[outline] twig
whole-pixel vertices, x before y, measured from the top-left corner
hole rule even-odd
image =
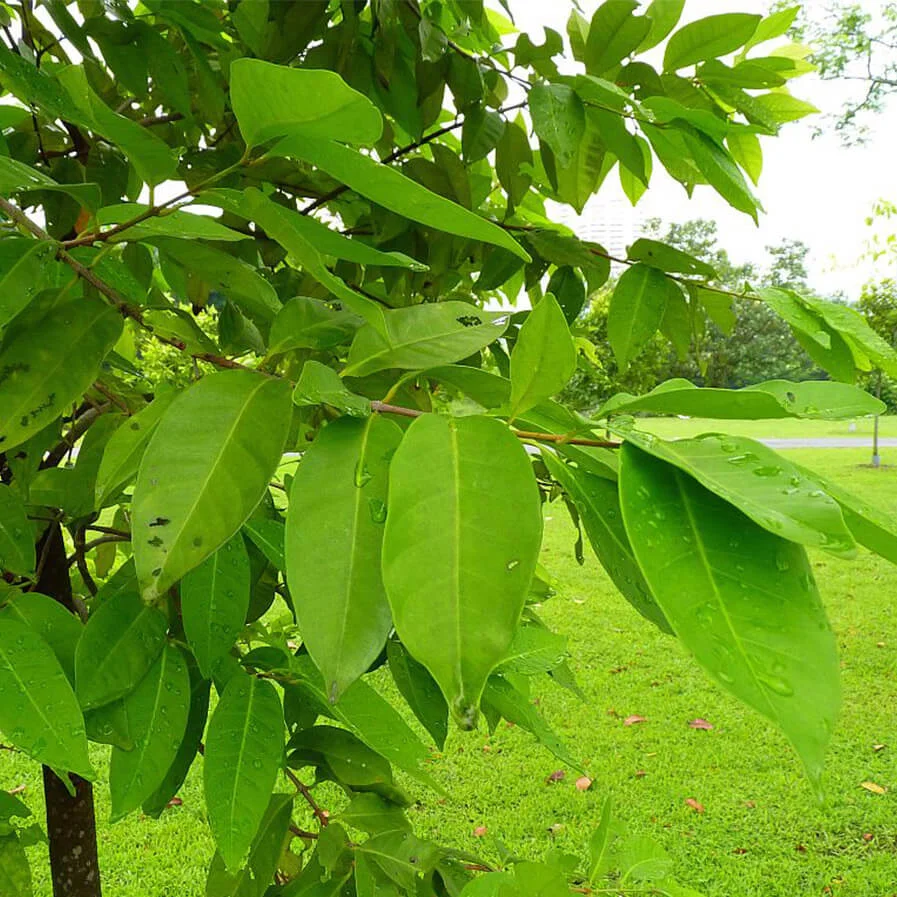
[[[313,796],[308,786],[303,783],[290,769],[285,768],[284,773],[298,791],[304,798],[311,808],[322,827],[326,827],[329,823],[329,813],[318,805]]]
[[[120,409],[127,415],[131,416],[131,411],[125,402],[119,397],[115,395],[109,390],[99,381],[95,381],[93,385],[95,389],[99,392],[106,398]]]
[[[57,466],[60,462],[95,421],[99,417],[111,408],[111,405],[102,405],[89,408],[73,422],[67,433],[63,435],[61,440],[48,454],[46,458],[40,463],[40,469],[45,469]]]
[[[125,531],[105,526],[91,524],[86,526],[84,530],[95,531],[109,535],[121,537],[124,540],[130,540],[131,534]]]
[[[97,586],[88,569],[85,556],[89,546],[85,543],[85,535],[83,527],[79,527],[74,534],[74,545],[75,551],[72,557],[68,562],[70,567],[73,559],[85,585],[92,596],[96,595],[98,590]],[[106,541],[110,541],[114,537],[101,537]]]
[[[303,830],[292,824],[290,824],[289,829],[290,833],[296,837],[304,839],[315,840],[320,836],[316,833]]]
[[[86,565],[82,571],[82,566],[86,553],[104,544],[111,543],[127,542],[131,541],[130,535],[125,536],[115,535],[107,535],[99,537],[88,542],[79,544],[76,532],[75,545],[75,553],[68,558],[67,563],[69,567],[76,563],[83,578],[86,569]],[[83,541],[83,530],[77,530],[81,535]],[[86,580],[89,579],[89,572]],[[89,582],[87,587],[90,588]]]

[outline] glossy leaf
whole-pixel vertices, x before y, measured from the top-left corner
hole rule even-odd
[[[387,653],[390,672],[397,688],[418,720],[431,736],[439,749],[443,750],[448,731],[448,707],[438,685],[424,666],[413,659],[397,639],[390,639],[387,643]]]
[[[18,495],[8,486],[0,484],[0,569],[22,576],[33,574],[36,562],[33,529],[28,519],[25,507]]]
[[[408,651],[433,674],[461,726],[474,726],[479,699],[486,679],[510,645],[536,563],[542,528],[536,484],[525,453],[511,432],[500,422],[480,417],[450,419],[427,414],[412,423],[394,457],[390,468],[390,503],[383,548],[383,576],[397,631]]]
[[[607,323],[608,338],[621,369],[625,370],[660,326],[669,296],[675,285],[663,273],[648,265],[639,263],[630,268],[620,277],[611,298]]]
[[[339,374],[331,368],[310,358],[304,365],[292,396],[294,404],[301,406],[325,404],[356,417],[368,417],[371,412],[371,404],[369,399],[351,392],[345,385]]]
[[[238,532],[202,563],[184,576],[180,588],[182,621],[186,635],[202,675],[209,678],[217,661],[232,648],[243,627],[250,601],[250,561],[242,535]]]
[[[840,701],[839,672],[835,638],[829,626],[804,549],[760,528],[732,506],[712,494],[682,472],[626,444],[621,467],[621,501],[626,528],[640,566],[657,601],[681,641],[716,681],[744,702],[775,722],[797,749],[814,788],[818,790],[824,755]]]
[[[228,870],[237,870],[260,826],[282,760],[283,746],[283,715],[279,696],[270,682],[240,673],[234,676],[225,689],[210,721],[206,738],[204,769],[204,788],[210,826],[218,848]]]
[[[368,669],[385,645],[392,622],[380,571],[380,558],[388,499],[387,492],[389,461],[401,441],[403,432],[392,422],[376,414],[364,422],[344,418],[334,421],[322,430],[299,464],[291,489],[286,536],[287,581],[291,591],[304,644],[323,675],[330,700],[335,703],[348,686]]]
[[[567,659],[567,638],[540,625],[530,624],[521,626],[517,631],[507,653],[497,668],[498,673],[533,676],[554,670]]]
[[[230,74],[231,103],[245,141],[251,147],[275,138],[295,134],[334,138],[348,143],[370,145],[378,140],[382,131],[382,117],[376,107],[366,96],[351,88],[336,72],[276,65],[259,59],[242,58],[235,61]]]
[[[100,300],[85,296],[59,302],[40,319],[30,321],[12,334],[9,330],[0,351],[0,370],[11,372],[0,380],[0,447],[5,453],[23,443],[62,414],[93,382],[102,361],[118,339],[122,329],[122,319],[116,310]]]
[[[94,776],[87,750],[87,743],[81,711],[66,675],[49,645],[29,626],[4,616],[0,618],[0,730],[8,741],[34,759],[52,768],[74,772],[89,780]]]
[[[285,527],[283,522],[279,517],[275,518],[265,517],[257,513],[244,524],[243,531],[269,562],[278,570],[285,570]]]
[[[641,396],[620,393],[608,400],[595,414],[596,420],[614,414],[647,411],[663,414],[678,414],[703,418],[743,420],[798,418],[836,420],[883,413],[884,407],[881,402],[859,388],[838,382],[813,380],[797,383],[781,380],[768,381],[737,390],[696,387],[687,380],[672,379]]]
[[[301,138],[288,138],[277,143],[271,150],[272,154],[292,156],[314,165],[365,197],[398,214],[438,230],[501,246],[517,254],[526,261],[530,260],[528,255],[512,237],[496,225],[457,204],[430,191],[392,167],[379,164],[371,158],[333,141],[302,136]]]
[[[145,601],[157,601],[175,582],[206,559],[238,531],[262,497],[281,458],[290,421],[290,392],[288,382],[247,371],[230,371],[207,376],[187,390],[166,411],[151,438],[141,462],[133,499],[132,541],[138,579]]]
[[[667,44],[664,57],[664,70],[674,71],[696,63],[726,55],[738,49],[747,43],[753,35],[762,17],[758,15],[742,13],[730,13],[709,16],[687,24],[672,35]]]
[[[168,620],[160,610],[144,605],[137,594],[125,591],[103,602],[92,613],[78,643],[75,656],[76,689],[81,706],[86,710],[103,706],[131,692],[146,674],[164,648]]]
[[[577,357],[576,349],[563,312],[554,296],[548,292],[531,311],[521,329],[511,354],[511,416],[515,417],[562,390],[576,369]]]
[[[685,4],[685,0],[652,0],[645,13],[646,17],[651,20],[651,26],[645,38],[638,48],[640,52],[653,48],[663,41],[673,30],[680,20]]]
[[[420,369],[460,361],[498,339],[507,328],[508,314],[499,312],[486,312],[468,303],[457,301],[443,301],[384,312],[385,328],[381,333],[371,325],[359,330],[351,346],[344,375],[358,377],[393,368]]]
[[[563,488],[576,507],[590,543],[598,559],[619,591],[640,614],[664,632],[672,632],[669,624],[654,598],[635,557],[623,523],[618,487],[616,482],[564,463],[546,449],[543,453],[543,459],[551,475]]]
[[[238,242],[248,239],[247,235],[226,227],[211,217],[183,210],[173,210],[162,216],[149,216],[122,231],[120,236],[110,237],[111,241],[163,238],[175,238],[191,240],[215,240],[227,242]],[[138,217],[146,215],[150,207],[140,203],[123,203],[105,207],[97,213],[97,222],[101,225],[115,226],[129,222]]]
[[[48,280],[48,274],[55,266],[53,244],[48,241],[15,238],[6,236],[0,251],[0,260],[3,264],[0,273],[0,327],[4,326],[26,307],[30,301]]]
[[[176,756],[185,732],[190,706],[190,682],[186,664],[180,650],[172,645],[167,645],[151,669],[123,703],[134,743],[133,750],[113,749],[110,767],[111,816],[114,821],[138,808],[160,785]]]
[[[554,153],[558,165],[563,166],[570,165],[585,131],[585,111],[581,100],[572,88],[564,84],[535,84],[531,89],[528,98],[529,108],[535,132],[540,139],[549,145]]]

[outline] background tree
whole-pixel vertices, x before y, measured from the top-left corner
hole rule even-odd
[[[217,850],[208,864],[207,897],[545,895],[597,890],[683,895],[656,846],[620,833],[608,804],[585,857],[550,856],[540,863],[478,857],[416,837],[404,810],[411,801],[394,770],[419,787],[442,788],[430,748],[405,721],[412,713],[439,748],[451,719],[462,729],[511,721],[572,767],[578,763],[528,699],[533,676],[575,689],[563,638],[544,627],[535,605],[547,596],[538,565],[543,502],[563,496],[615,584],[639,613],[678,638],[717,682],[785,731],[817,792],[839,702],[837,647],[807,559],[806,546],[848,555],[858,542],[897,560],[897,524],[836,487],[750,440],[717,436],[667,443],[626,424],[624,410],[734,418],[843,417],[876,412],[882,405],[852,383],[870,365],[897,371],[897,357],[854,310],[776,286],[757,290],[818,362],[844,382],[769,384],[734,393],[673,382],[642,397],[615,395],[589,420],[555,400],[579,362],[569,323],[609,275],[609,254],[548,220],[548,198],[580,208],[612,172],[636,200],[659,164],[690,190],[701,184],[755,219],[759,209],[748,182],[762,155],[759,139],[809,110],[785,86],[806,68],[801,50],[780,42],[794,15],[725,14],[680,25],[681,3],[608,0],[588,21],[574,10],[565,39],[550,30],[541,46],[481,2],[92,2],[3,5],[0,288],[0,726],[5,742],[43,766],[52,885],[56,897],[98,897],[100,889],[92,783],[106,761],[113,819],[164,814],[193,763],[202,764],[207,816]],[[621,370],[661,331],[682,346],[723,300],[711,265],[650,238],[631,247],[608,304],[607,337]],[[5,897],[31,894],[29,806],[0,791],[0,870]],[[146,339],[190,358],[167,381]],[[389,701],[366,674],[385,665],[398,688]],[[488,309],[527,290],[533,309],[513,314]],[[478,413],[447,414],[443,397],[457,393]],[[639,55],[658,46],[656,68]]]

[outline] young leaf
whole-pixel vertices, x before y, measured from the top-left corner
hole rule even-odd
[[[562,390],[576,369],[577,357],[576,349],[563,312],[554,296],[548,292],[530,312],[520,332],[511,354],[511,418],[515,417]]]
[[[273,685],[268,681],[240,673],[233,676],[226,687],[210,721],[207,734],[204,767],[204,788],[210,826],[218,848],[228,870],[237,870],[260,826],[282,760],[283,746],[283,715],[280,700]]]
[[[231,649],[243,627],[250,601],[250,563],[243,536],[238,532],[202,563],[184,576],[180,587],[182,619],[185,633],[202,675],[209,678],[217,661]]]
[[[275,138],[296,134],[337,139],[355,145],[371,145],[379,139],[383,129],[382,117],[376,106],[364,95],[350,87],[336,72],[277,65],[258,59],[242,58],[234,61],[230,73],[231,104],[244,139],[250,148]]]
[[[670,293],[676,287],[663,273],[648,265],[639,263],[629,268],[620,278],[611,298],[607,323],[608,338],[621,370],[625,370],[659,328]]]
[[[77,694],[82,707],[87,710],[107,704],[131,692],[147,672],[163,649],[167,627],[167,619],[160,610],[144,605],[134,592],[124,592],[103,602],[93,611],[78,643],[75,655],[75,667]]]
[[[362,377],[386,369],[420,369],[460,361],[495,341],[504,333],[508,323],[508,314],[499,312],[484,312],[475,306],[459,301],[444,301],[437,303],[428,303],[384,312],[385,328],[381,333],[371,325],[361,328],[356,335],[349,352],[347,367],[343,371],[344,376]]]
[[[732,506],[703,488],[686,474],[627,444],[623,449],[621,469],[621,501],[626,528],[637,559],[657,601],[681,641],[718,683],[777,724],[796,748],[814,788],[819,791],[823,759],[840,702],[839,669],[835,639],[826,617],[804,549],[760,528]]]
[[[730,13],[706,17],[690,23],[677,31],[668,41],[664,57],[664,71],[675,71],[690,65],[719,57],[735,51],[747,43],[756,31],[762,17],[754,14]]]
[[[8,486],[0,484],[0,571],[7,571],[22,576],[33,574],[36,560],[33,528],[27,517],[27,513],[24,505],[16,492]]]
[[[415,716],[428,732],[441,751],[444,747],[448,729],[448,706],[437,684],[423,665],[414,660],[398,639],[390,639],[387,643],[387,654],[390,672],[399,691],[405,699]]]
[[[85,296],[59,302],[41,318],[24,323],[21,329],[8,329],[0,351],[0,371],[9,372],[0,381],[0,449],[7,453],[47,426],[84,393],[94,380],[103,360],[121,334],[123,322],[117,311],[99,299]]]
[[[132,541],[138,579],[144,599],[155,602],[182,576],[201,563],[237,532],[264,494],[283,452],[290,420],[290,383],[248,371],[229,371],[206,376],[181,395],[164,414],[150,441],[140,465],[133,501]]]
[[[123,701],[134,745],[131,751],[113,748],[109,772],[112,821],[118,820],[140,806],[162,782],[176,756],[184,735],[190,706],[190,682],[186,664],[179,648],[168,644],[137,688]]]
[[[0,730],[12,744],[39,762],[52,768],[74,772],[88,779],[93,779],[94,773],[88,756],[83,717],[69,681],[50,647],[29,626],[4,616],[0,618]]]
[[[528,262],[531,258],[510,235],[496,225],[459,205],[434,193],[388,165],[381,165],[371,158],[331,140],[303,137],[281,140],[272,149],[271,154],[292,156],[314,165],[365,197],[397,214],[444,232],[501,246],[515,253]]]
[[[387,510],[388,463],[402,439],[402,432],[395,423],[375,414],[363,422],[344,417],[329,424],[321,431],[299,465],[292,484],[286,534],[287,581],[293,598],[303,642],[324,677],[329,700],[335,703],[348,686],[367,670],[383,648],[392,623],[380,571],[380,555]]]
[[[541,536],[542,522],[535,480],[525,452],[510,431],[499,421],[476,416],[449,420],[429,413],[412,423],[394,457],[390,469],[390,503],[383,548],[383,576],[397,631],[408,651],[432,673],[462,727],[474,726],[479,698],[489,673],[501,660],[512,640],[536,563]]]

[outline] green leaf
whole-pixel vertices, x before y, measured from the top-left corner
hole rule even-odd
[[[462,134],[462,151],[465,163],[468,165],[486,158],[499,142],[505,127],[505,122],[501,115],[493,110],[486,109],[481,106],[475,106],[465,112]]]
[[[4,790],[0,789],[0,821],[7,821],[12,818],[27,818],[31,816],[32,812],[23,802],[13,795]]]
[[[30,866],[24,848],[18,835],[14,834],[0,835],[0,892],[6,897],[33,897],[32,880]]]
[[[666,272],[683,274],[711,280],[719,276],[714,268],[705,262],[679,249],[657,241],[645,238],[639,238],[628,248],[627,257],[631,260],[647,264]]]
[[[10,599],[0,611],[0,618],[17,620],[27,625],[39,635],[50,646],[71,683],[75,682],[75,657],[76,647],[82,633],[83,627],[79,619],[58,602],[47,596],[37,592],[25,592]]]
[[[247,235],[224,226],[208,216],[178,209],[173,211],[167,210],[164,214],[147,218],[129,227],[118,235],[110,238],[111,242],[165,237],[195,240],[215,240],[229,242],[237,242],[249,239]],[[150,207],[141,203],[121,203],[105,207],[97,212],[97,222],[102,226],[113,226],[128,222],[148,212]]]
[[[785,92],[775,92],[753,97],[753,101],[759,109],[763,110],[764,115],[777,124],[783,124],[801,119],[809,115],[820,113],[819,108],[810,103],[799,99]]]
[[[80,398],[94,380],[102,361],[121,335],[122,319],[116,310],[98,299],[85,296],[59,302],[40,320],[30,320],[14,332],[7,330],[0,352],[0,370],[5,374],[0,379],[0,449],[8,453],[59,417],[75,400]]]
[[[75,656],[76,686],[81,706],[86,710],[102,706],[130,693],[145,675],[163,649],[167,628],[167,619],[161,611],[143,604],[134,592],[123,592],[101,603],[91,615],[78,643]]]
[[[577,362],[577,352],[563,312],[555,297],[548,292],[533,308],[522,327],[511,354],[511,418],[525,412],[542,401],[561,391],[575,371]]]
[[[500,662],[512,640],[537,560],[542,528],[537,489],[530,464],[519,442],[501,422],[477,416],[451,420],[427,413],[412,423],[393,459],[390,471],[390,506],[383,546],[383,575],[396,629],[409,652],[433,674],[461,726],[474,726],[479,699],[489,673]]]
[[[280,700],[271,682],[238,673],[229,681],[210,720],[207,734],[204,767],[204,788],[210,826],[218,848],[228,870],[237,870],[259,829],[282,761],[283,745],[283,714]]]
[[[652,21],[647,35],[638,47],[639,52],[643,52],[656,46],[668,36],[679,22],[685,5],[685,0],[652,0],[645,12],[645,16]]]
[[[392,368],[421,369],[460,361],[495,341],[506,331],[509,314],[501,312],[486,312],[466,302],[448,300],[436,303],[427,303],[383,312],[385,327],[381,333],[371,325],[359,329],[350,349],[344,376],[360,377]]]
[[[96,479],[95,490],[96,506],[103,509],[136,475],[147,444],[163,414],[178,395],[177,391],[161,385],[156,391],[153,401],[136,414],[126,419],[111,436],[104,449]]]
[[[667,442],[634,430],[616,428],[610,427],[645,452],[674,466],[693,477],[706,488],[735,506],[758,525],[796,543],[825,549],[836,555],[851,557],[855,550],[854,541],[844,522],[838,504],[818,488],[817,484],[783,456],[761,443],[746,437],[710,433],[694,438]]]
[[[745,45],[745,52],[764,42],[786,34],[791,27],[800,11],[800,7],[796,5],[791,7],[780,9],[762,19],[756,28],[751,38]]]
[[[466,365],[447,365],[431,368],[423,372],[422,376],[440,383],[449,385],[485,408],[497,408],[510,400],[510,381],[496,374]]]
[[[356,794],[338,817],[340,821],[353,828],[372,834],[377,834],[385,831],[410,830],[410,825],[402,810],[374,792]]]
[[[190,707],[184,735],[176,754],[162,782],[153,793],[143,802],[143,813],[156,818],[161,815],[184,782],[197,754],[205,731],[210,699],[210,681],[202,678],[195,663],[189,661],[188,668],[191,689],[190,698]]]
[[[294,404],[301,406],[327,404],[354,417],[368,417],[371,412],[371,403],[369,399],[351,392],[337,373],[330,367],[312,359],[305,362],[292,396]]]
[[[279,518],[268,518],[257,514],[244,524],[243,531],[274,567],[278,570],[285,570],[285,529],[283,521]]]
[[[251,148],[274,138],[298,135],[321,138],[334,138],[355,145],[372,145],[380,138],[383,128],[382,116],[376,106],[363,94],[351,88],[336,72],[277,65],[257,59],[242,58],[234,60],[230,69],[230,91],[232,107],[247,146]]]
[[[247,205],[252,217],[265,231],[269,237],[282,245],[306,272],[328,290],[348,309],[366,320],[379,330],[383,328],[383,310],[381,306],[350,287],[327,267],[324,258],[307,237],[305,225],[297,224],[297,219],[302,218],[299,214],[272,201],[257,190],[251,188],[246,191]]]
[[[425,667],[414,660],[397,639],[390,639],[387,643],[387,654],[390,672],[399,691],[418,720],[431,736],[438,747],[443,751],[448,730],[448,707],[440,689]]]
[[[581,214],[586,202],[599,188],[614,162],[614,157],[607,152],[607,147],[602,135],[600,122],[593,108],[586,108],[586,126],[585,133],[570,164],[559,168],[557,172],[557,193],[560,200],[571,205]]]
[[[529,108],[535,132],[539,138],[549,145],[554,153],[558,165],[564,167],[572,162],[585,131],[585,111],[581,100],[574,90],[565,84],[555,83],[533,85],[528,97]]]
[[[660,327],[669,296],[676,287],[663,273],[648,265],[640,263],[631,267],[621,275],[611,297],[607,323],[608,338],[620,368],[623,372]]]
[[[763,157],[761,145],[757,135],[747,130],[737,130],[732,128],[726,138],[726,144],[734,160],[748,175],[755,187],[759,182],[763,166]]]
[[[70,771],[92,780],[94,775],[89,758],[82,714],[68,679],[49,645],[29,626],[4,616],[0,621],[0,729],[7,740],[34,759],[54,769]]]
[[[152,238],[151,242],[167,255],[210,286],[232,299],[255,320],[269,323],[280,310],[281,304],[272,285],[250,265],[227,253],[196,242],[170,238]]]
[[[34,572],[36,560],[33,528],[28,519],[25,506],[15,491],[8,486],[0,484],[0,569],[22,576],[27,576]]]
[[[609,859],[610,850],[613,842],[613,826],[614,818],[612,796],[608,794],[603,803],[599,822],[590,839],[589,846],[589,880],[593,885],[608,873],[610,864]]]
[[[3,327],[25,308],[34,297],[49,281],[50,272],[58,267],[58,263],[54,262],[55,246],[52,242],[6,236],[0,245],[0,327]]]
[[[71,65],[61,69],[55,77],[68,93],[71,103],[77,111],[79,120],[120,148],[124,153],[142,180],[152,186],[174,177],[177,167],[177,154],[165,142],[137,123],[111,110],[91,88],[84,67]],[[65,116],[70,116],[70,107],[66,111]]]
[[[167,645],[152,667],[124,703],[134,747],[130,752],[115,747],[112,752],[109,775],[111,799],[111,817],[114,822],[139,807],[161,784],[177,753],[185,732],[190,705],[190,682],[186,664],[180,650],[172,645]]]
[[[246,865],[236,874],[229,873],[220,855],[216,853],[210,867],[206,884],[206,895],[217,897],[262,897],[274,877],[281,859],[292,813],[293,797],[285,794],[273,794],[270,798],[261,823],[251,846]]]
[[[570,266],[560,266],[551,274],[545,293],[554,295],[561,308],[568,324],[572,324],[581,312],[586,300],[586,289],[582,279],[575,269]]]
[[[209,678],[217,661],[230,651],[243,627],[250,601],[250,562],[242,534],[238,533],[184,577],[180,585],[181,607],[184,630],[203,677]]]
[[[181,577],[201,563],[237,532],[261,499],[282,456],[290,420],[290,383],[245,370],[210,374],[181,394],[165,413],[150,440],[140,465],[132,506],[132,542],[140,588],[146,601],[156,602]]]
[[[622,518],[618,487],[616,482],[563,463],[552,453],[546,450],[541,454],[550,474],[564,489],[578,512],[590,543],[596,556],[623,597],[646,619],[666,633],[672,632],[669,624],[656,602],[635,558]]]
[[[610,399],[595,412],[594,419],[602,419],[612,414],[648,411],[660,414],[673,414],[712,419],[748,420],[794,418],[837,420],[884,413],[884,406],[880,401],[858,387],[832,381],[807,381],[798,383],[782,380],[773,380],[740,389],[699,388],[684,379],[672,379],[641,396],[619,393]]]
[[[521,626],[517,631],[506,655],[496,669],[496,673],[534,676],[554,670],[566,660],[568,654],[566,637],[551,631],[543,626],[530,624]]]
[[[621,870],[621,883],[638,882],[655,882],[667,877],[672,869],[673,863],[668,854],[650,837],[640,836],[626,839],[615,852],[615,861]]]
[[[633,0],[608,0],[597,9],[592,18],[586,43],[584,62],[588,73],[594,75],[602,75],[615,67],[638,47],[646,37],[651,26],[651,21],[647,17],[633,15],[639,4]]]
[[[814,787],[818,792],[824,756],[840,701],[839,670],[835,639],[825,614],[804,549],[764,530],[681,472],[627,444],[622,450],[621,499],[625,524],[636,556],[655,597],[680,640],[717,682],[747,704],[775,722],[796,748]]]
[[[353,190],[389,210],[432,228],[466,238],[494,244],[512,251],[528,262],[531,258],[505,230],[459,205],[432,192],[388,165],[384,165],[334,141],[303,136],[299,138],[282,140],[271,149],[272,155],[292,156],[316,166]]]
[[[532,177],[525,168],[533,164],[533,155],[526,132],[519,119],[513,122],[507,122],[503,133],[496,147],[495,167],[497,178],[507,194],[510,206],[514,207],[520,204],[532,185]]]
[[[134,744],[124,698],[120,698],[95,709],[86,711],[84,715],[87,735],[89,741],[99,744],[107,744],[128,751],[133,750]]]
[[[742,13],[730,13],[710,16],[689,23],[672,35],[667,44],[664,57],[664,71],[674,71],[696,63],[726,55],[738,49],[747,43],[754,34],[762,17],[758,15]]]
[[[322,300],[301,296],[288,301],[278,313],[272,324],[268,343],[270,356],[300,348],[325,349],[348,343],[363,322],[357,315],[345,310],[334,310]]]
[[[5,196],[28,191],[45,191],[61,192],[69,195],[90,212],[94,214],[103,201],[99,185],[91,183],[59,184],[52,178],[42,172],[11,158],[0,156],[0,194]]]
[[[346,689],[369,668],[384,647],[392,622],[380,571],[380,555],[387,510],[388,463],[403,437],[398,425],[375,414],[363,422],[346,418],[331,422],[319,434],[300,462],[291,489],[286,536],[287,578],[304,644],[324,677],[329,700],[335,703]]]

